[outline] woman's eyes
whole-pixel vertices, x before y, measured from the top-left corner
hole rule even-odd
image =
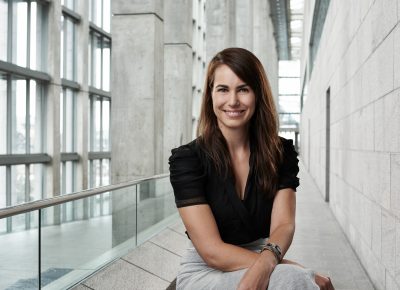
[[[239,91],[238,92],[246,93],[250,91],[249,90],[248,88],[241,88],[237,90]],[[226,88],[219,88],[218,87],[217,92],[227,92],[230,91]]]

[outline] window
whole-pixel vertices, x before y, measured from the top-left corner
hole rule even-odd
[[[68,80],[75,81],[76,77],[76,49],[75,22],[76,20],[64,13],[61,18],[61,23],[62,21],[61,28],[62,26],[61,35],[61,77]]]
[[[90,161],[89,172],[89,176],[90,186],[91,188],[107,185],[110,183],[110,159],[94,159]],[[105,194],[95,196],[90,198],[90,217],[109,214],[111,211],[111,199],[110,193],[103,193]]]
[[[309,57],[309,61],[310,75],[311,75],[313,68],[315,58],[317,54],[318,49],[320,40],[322,33],[326,17],[330,2],[330,0],[315,0],[314,12],[312,22],[311,34],[310,38]]]
[[[61,123],[60,121],[61,152],[70,153],[75,152],[76,134],[76,94],[72,89],[68,88],[63,88],[60,101],[60,117]]]
[[[0,0],[0,60],[7,61],[7,48],[8,28],[8,1],[4,0]]]
[[[89,65],[89,85],[102,90],[106,91],[110,90],[110,69],[111,46],[111,42],[109,38],[93,30],[92,30],[90,34],[89,53],[90,64]]]
[[[60,168],[61,184],[61,194],[66,194],[73,193],[76,189],[76,171],[77,163],[79,160],[79,156],[76,152],[77,133],[76,126],[76,92],[70,88],[64,87],[60,97],[60,132],[61,164]],[[66,222],[71,221],[76,219],[75,213],[76,205],[80,201],[62,204],[61,209],[61,221]]]
[[[90,115],[89,158],[89,184],[90,188],[107,185],[110,183],[110,99],[107,97],[98,96],[93,94],[90,98]],[[108,214],[111,210],[111,201],[109,193],[91,198],[90,209],[90,216],[94,216]]]
[[[110,4],[110,0],[90,0],[89,19],[93,24],[107,32],[110,32],[110,23],[111,17]]]
[[[0,89],[1,93],[0,100],[1,106],[0,129],[0,133],[2,137],[0,143],[0,157],[2,157],[0,167],[0,181],[2,186],[0,193],[0,207],[11,206],[43,198],[45,179],[44,163],[49,162],[49,157],[43,153],[44,151],[43,145],[44,133],[43,127],[44,121],[43,112],[45,112],[44,91],[44,85],[39,81],[22,77],[7,73],[0,73]],[[35,215],[25,215],[25,219],[17,218],[8,218],[6,222],[0,224],[0,232],[31,228],[31,218]],[[12,159],[17,153],[20,159]],[[38,154],[33,157],[33,153]]]
[[[279,109],[280,129],[280,135],[284,137],[297,140],[296,137],[299,129],[300,115],[300,61],[279,61],[279,101],[278,105]]]
[[[0,119],[0,154],[20,154],[43,153],[43,127],[44,97],[44,88],[42,84],[35,80],[14,76],[0,72],[0,110],[1,114]],[[10,140],[6,137],[10,135]]]
[[[45,37],[47,30],[46,24],[47,22],[47,6],[38,2],[28,0],[10,1],[0,0],[0,60],[11,62],[19,66],[29,68],[35,70],[44,70],[44,56],[46,52],[46,46]]]
[[[63,88],[60,101],[60,127],[61,161],[62,161],[60,174],[62,182],[61,191],[62,194],[72,193],[75,189],[75,171],[76,164],[74,163],[80,159],[76,151],[76,94],[71,88]]]
[[[51,79],[45,72],[45,58],[47,46],[47,22],[48,4],[44,1],[23,0],[13,1],[0,0],[0,60],[10,63],[6,65],[1,65],[0,74],[0,208],[11,206],[43,198],[42,195],[45,191],[45,175],[44,164],[50,161],[50,157],[44,153],[44,128],[46,107],[45,98],[45,84]],[[9,232],[21,229],[29,229],[33,223],[33,215],[28,214],[12,218],[7,218],[0,223],[0,232]]]
[[[62,5],[68,8],[68,9],[75,10],[75,0],[61,0],[61,5]]]

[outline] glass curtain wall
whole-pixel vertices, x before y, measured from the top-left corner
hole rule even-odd
[[[296,60],[297,61],[279,61],[279,106],[278,104],[280,121],[280,135],[283,137],[296,140],[298,134],[300,118],[300,61]]]
[[[45,165],[48,161],[44,153],[44,129],[46,105],[45,84],[38,74],[29,72],[45,72],[45,58],[47,47],[46,39],[47,31],[47,19],[48,7],[45,2],[33,1],[2,1],[0,3],[0,60],[19,67],[18,75],[10,70],[0,68],[0,208],[17,205],[26,202],[41,199],[45,188]],[[0,224],[0,233],[23,229],[29,229],[33,224],[37,224],[37,217],[28,214],[2,220]]]
[[[106,185],[110,183],[110,118],[111,100],[110,75],[111,67],[110,0],[89,0],[87,6],[75,0],[61,0],[61,17],[56,20],[48,15],[50,11],[58,15],[59,11],[48,9],[53,1],[15,0],[0,0],[0,203],[0,208],[61,194],[72,193],[78,189]],[[50,215],[42,216],[48,225],[71,221],[92,216],[106,215],[110,213],[111,203],[109,194],[104,194],[85,204],[71,203],[61,206]],[[36,217],[26,214],[17,218],[1,220],[0,225],[0,233],[26,229],[37,223]],[[87,52],[88,65],[77,64],[78,40],[85,39],[90,43]],[[55,98],[59,98],[59,111],[52,117],[60,119],[56,129],[47,117]],[[60,42],[48,42],[50,28],[61,21]],[[78,148],[86,135],[88,140],[87,145],[88,157],[79,156]],[[77,75],[88,74],[88,91],[82,91]],[[61,79],[61,90],[54,90],[49,84],[50,78]],[[89,28],[82,32],[81,15],[89,15]],[[77,121],[82,119],[82,114],[88,114],[88,126],[82,129]],[[77,107],[82,103],[81,97],[88,101],[88,111],[84,112]],[[53,154],[60,155],[60,166],[51,166]],[[59,137],[60,146],[48,148],[46,144]],[[55,58],[49,58],[47,52],[49,46],[55,53]],[[87,164],[88,176],[87,182],[81,169],[87,169],[81,164]],[[59,60],[60,69],[50,62]],[[45,172],[54,172],[47,177]],[[87,7],[90,13],[83,13]],[[56,95],[46,95],[55,91]]]

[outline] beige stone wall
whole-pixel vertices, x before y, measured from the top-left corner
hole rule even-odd
[[[352,0],[343,5],[343,1],[331,0],[312,73],[309,77],[307,98],[304,104],[301,122],[301,153],[303,161],[313,177],[323,195],[325,194],[326,110],[326,92],[330,87],[331,105],[330,127],[331,131],[330,154],[330,206],[377,289],[399,289],[400,285],[400,24],[400,1],[390,0]],[[310,1],[305,10],[305,36],[302,67],[304,73],[308,62],[307,56],[314,1]]]

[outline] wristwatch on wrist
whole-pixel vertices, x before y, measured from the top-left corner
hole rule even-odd
[[[276,258],[279,264],[280,261],[281,263],[282,257],[282,252],[280,247],[276,244],[268,242],[261,250],[260,252],[261,254],[264,250],[268,250],[272,252]]]

